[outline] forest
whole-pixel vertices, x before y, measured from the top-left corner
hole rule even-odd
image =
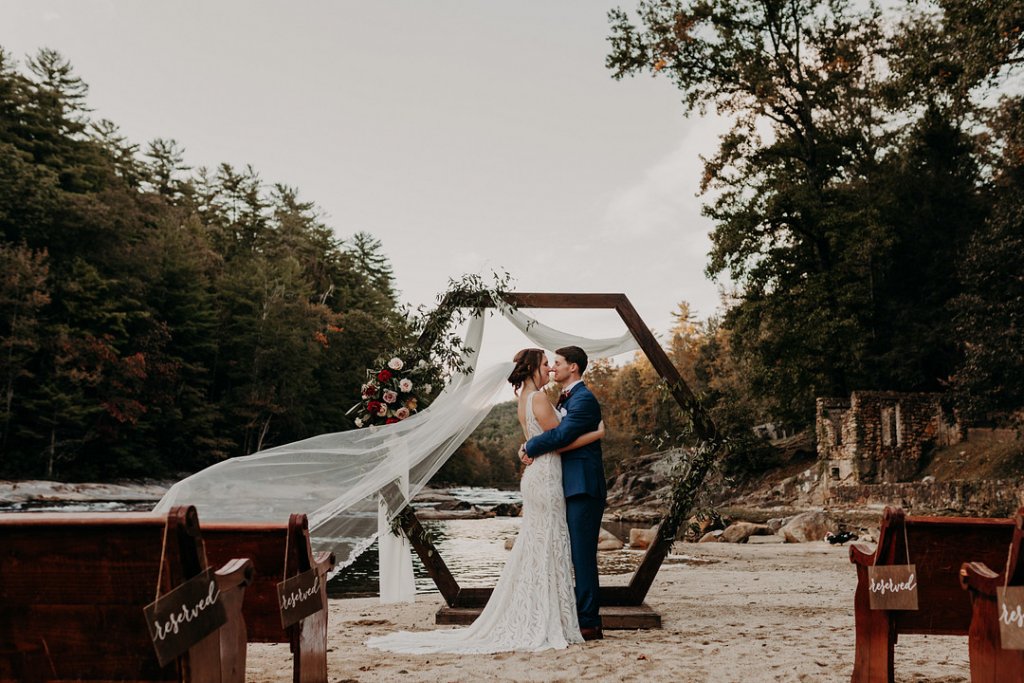
[[[813,423],[815,398],[864,389],[940,392],[965,423],[1021,426],[1024,416],[1024,115],[1019,67],[1024,60],[1024,2],[948,0],[880,7],[846,1],[656,0],[609,13],[609,77],[667,77],[679,91],[683,115],[714,111],[734,121],[715,155],[703,160],[703,210],[715,225],[705,273],[723,283],[722,304],[717,314],[698,321],[681,301],[663,346],[731,443],[731,468],[754,472],[771,458],[750,427],[772,422],[798,431]],[[366,370],[414,337],[413,321],[395,293],[395,276],[383,245],[372,235],[326,224],[315,202],[247,167],[189,168],[183,145],[171,138],[134,143],[87,107],[88,86],[59,52],[46,48],[21,60],[0,50],[0,477],[78,479],[177,476],[222,460],[324,432],[355,428],[347,410],[357,401]],[[610,474],[636,454],[679,444],[686,422],[644,358],[622,365],[597,363],[587,372],[610,425],[605,454]],[[510,485],[518,475],[508,455],[518,439],[513,410],[502,404],[442,472],[444,480],[465,483]]]

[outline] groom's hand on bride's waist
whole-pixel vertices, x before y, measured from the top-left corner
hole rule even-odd
[[[519,458],[523,464],[528,466],[532,463],[534,459],[527,455],[525,448],[527,444],[523,443],[520,447],[518,454],[519,454]]]

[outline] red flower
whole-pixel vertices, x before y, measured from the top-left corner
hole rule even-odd
[[[371,416],[375,416],[379,411],[382,404],[378,401],[369,401],[366,406],[367,410]]]
[[[391,417],[393,418],[387,418],[385,424],[391,424],[399,422],[400,421],[396,418]]]
[[[377,375],[378,381],[382,382],[388,382],[392,377],[392,373],[387,369],[382,369]]]

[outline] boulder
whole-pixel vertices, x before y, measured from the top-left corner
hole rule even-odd
[[[657,534],[657,525],[648,529],[640,529],[634,528],[629,531],[629,544],[632,549],[646,549],[656,540]]]
[[[816,511],[798,514],[777,532],[784,537],[787,543],[793,543],[819,541],[824,539],[826,533],[836,526],[825,512]]]
[[[614,535],[602,527],[599,534],[598,545],[597,549],[600,551],[610,551],[622,549],[624,545],[624,543]]]
[[[769,535],[773,533],[766,524],[758,524],[740,521],[732,524],[723,531],[719,540],[732,543],[746,543],[749,537],[753,535]]]
[[[721,535],[725,532],[722,530],[713,530],[706,533],[699,539],[698,543],[719,542]]]
[[[767,520],[767,525],[773,534],[778,534],[781,528],[785,526],[793,517],[785,517],[783,518],[772,518]]]
[[[495,513],[496,516],[507,517],[517,517],[521,515],[522,506],[514,503],[501,503],[494,506],[491,511]]]

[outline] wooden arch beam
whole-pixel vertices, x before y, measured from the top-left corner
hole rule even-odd
[[[658,540],[649,547],[627,586],[601,587],[600,600],[606,628],[631,628],[660,626],[660,617],[643,604],[648,592],[675,539],[680,522],[688,512],[714,458],[718,456],[722,443],[714,424],[624,293],[550,293],[516,292],[503,294],[502,298],[515,308],[552,309],[612,309],[616,311],[690,421],[695,439],[710,445],[712,457],[697,459],[690,468],[682,485],[676,487],[668,515],[659,522]],[[490,597],[493,588],[461,588],[437,550],[429,540],[410,506],[400,514],[402,528],[447,603],[438,614],[437,623],[471,623]],[[456,294],[458,306],[468,308],[495,308],[495,303],[485,294]],[[434,340],[425,335],[418,340],[421,346],[429,346]],[[613,617],[610,624],[606,608],[610,608]],[[633,608],[634,613],[622,612],[620,608]]]

